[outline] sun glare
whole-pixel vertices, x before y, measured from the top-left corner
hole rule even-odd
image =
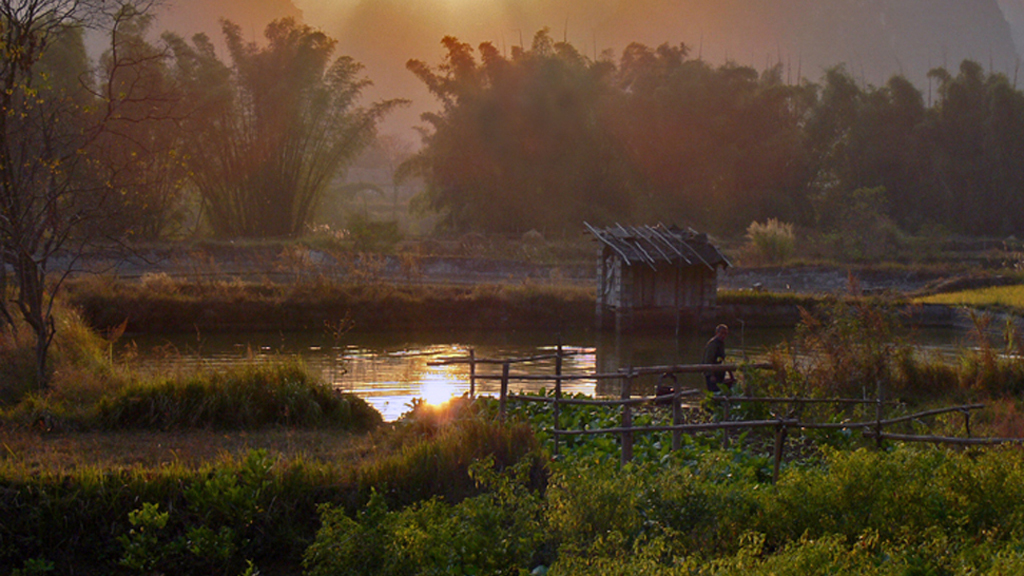
[[[420,395],[423,401],[432,406],[439,406],[444,404],[458,395],[458,390],[457,381],[448,375],[442,372],[428,372],[423,375],[423,379],[421,382]]]

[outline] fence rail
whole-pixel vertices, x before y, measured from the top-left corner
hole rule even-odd
[[[632,461],[633,435],[671,432],[673,436],[672,447],[675,451],[681,447],[683,433],[724,430],[723,442],[729,442],[729,431],[745,429],[775,429],[773,481],[777,479],[789,429],[810,430],[860,429],[865,438],[871,438],[880,446],[884,440],[957,445],[961,446],[1024,443],[1024,438],[971,438],[970,412],[984,408],[984,404],[973,404],[935,409],[889,418],[884,417],[885,407],[902,405],[898,402],[883,400],[883,390],[879,387],[876,399],[839,398],[829,399],[790,397],[714,396],[710,399],[724,406],[725,421],[698,423],[683,423],[684,409],[695,406],[682,404],[684,397],[703,396],[705,391],[675,387],[672,393],[638,397],[632,397],[632,385],[635,378],[652,375],[670,376],[680,373],[737,372],[769,368],[769,364],[729,364],[709,365],[705,364],[629,367],[612,373],[562,374],[562,358],[581,353],[576,350],[565,351],[560,342],[556,352],[521,358],[499,359],[476,358],[473,350],[465,357],[439,359],[428,364],[434,366],[457,364],[468,364],[470,368],[470,398],[476,397],[475,383],[479,380],[500,381],[499,418],[506,419],[508,401],[546,403],[552,405],[554,425],[549,431],[555,438],[554,451],[558,454],[560,438],[566,437],[611,434],[620,436],[622,463]],[[786,404],[793,406],[819,404],[876,406],[876,418],[855,422],[808,422],[792,417],[793,408],[788,416],[765,420],[729,421],[730,407],[741,403]],[[560,408],[564,405],[579,405],[601,407],[621,407],[621,426],[601,429],[561,429]],[[963,413],[966,438],[889,433],[883,429],[894,425],[955,412]],[[621,380],[622,384],[619,399],[562,398],[562,382],[584,379],[591,380]],[[634,426],[632,422],[633,408],[645,404],[670,404],[672,408],[672,425]],[[554,381],[554,396],[537,396],[508,393],[511,381]],[[554,374],[512,373],[511,366],[555,359]],[[477,374],[477,364],[501,366],[501,374]]]

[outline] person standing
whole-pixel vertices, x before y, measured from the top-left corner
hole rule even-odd
[[[725,340],[729,332],[728,328],[725,324],[721,324],[716,327],[714,336],[707,342],[702,360],[702,364],[722,364],[725,357]],[[705,378],[708,391],[716,394],[721,392],[721,386],[732,382],[731,374],[724,371],[713,371],[709,372],[705,372]]]

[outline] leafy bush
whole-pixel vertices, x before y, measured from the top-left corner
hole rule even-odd
[[[306,551],[303,562],[309,576],[346,575],[375,575],[517,574],[525,572],[541,561],[545,536],[541,496],[529,489],[530,463],[527,459],[501,473],[495,470],[493,458],[483,458],[472,465],[470,475],[488,491],[453,504],[434,497],[391,512],[379,493],[375,493],[366,507],[353,518],[332,506],[323,506],[320,511],[323,524],[314,542]]]

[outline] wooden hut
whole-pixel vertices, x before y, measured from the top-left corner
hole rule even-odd
[[[584,223],[598,241],[597,260],[597,323],[599,328],[613,327],[618,331],[631,329],[641,324],[674,322],[677,330],[683,317],[699,319],[704,312],[716,305],[718,271],[731,265],[727,258],[709,240],[706,234],[662,225],[634,227],[621,225],[600,229]]]

